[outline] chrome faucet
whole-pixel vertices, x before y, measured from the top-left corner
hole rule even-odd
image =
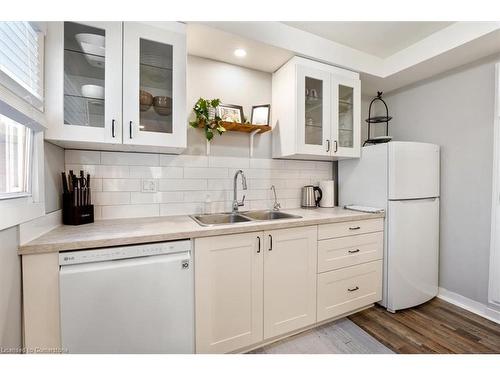
[[[270,187],[274,194],[274,199],[273,210],[275,211],[279,211],[281,207],[280,203],[278,203],[276,191],[274,184]]]
[[[238,202],[237,197],[237,183],[238,175],[242,174],[241,175],[242,179],[242,186],[243,190],[247,190],[247,187],[246,178],[242,170],[238,170],[235,174],[234,176],[233,185],[233,194],[232,212],[238,212],[238,207],[243,206],[244,206],[245,196],[245,194],[243,197],[241,202]]]

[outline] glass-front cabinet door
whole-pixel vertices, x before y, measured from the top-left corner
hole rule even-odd
[[[297,66],[297,139],[298,143],[297,148],[300,154],[321,155],[330,156],[331,143],[330,139],[331,131],[331,78],[330,73],[303,66]]]
[[[332,86],[333,90],[332,96],[333,100],[333,114],[332,155],[339,157],[359,157],[360,151],[360,81],[341,77],[334,76],[332,80],[333,84]]]
[[[185,35],[178,33],[173,29],[167,29],[138,23],[124,22],[123,96],[123,143],[128,144],[184,148],[186,144],[186,113],[185,88],[186,74],[185,70],[186,62],[186,52]]]
[[[47,93],[46,98],[47,114],[50,126],[47,135],[48,139],[62,139],[66,141],[80,142],[121,143],[121,36],[122,24],[118,22],[54,22],[48,24],[46,47],[46,79]]]

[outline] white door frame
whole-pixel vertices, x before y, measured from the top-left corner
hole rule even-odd
[[[488,299],[490,304],[500,307],[500,62],[495,65],[495,97],[494,122],[493,173],[492,179],[493,183],[492,192],[491,235],[490,246],[489,288]]]

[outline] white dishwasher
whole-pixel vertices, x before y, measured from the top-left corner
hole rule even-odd
[[[194,353],[194,294],[191,249],[191,240],[169,242],[59,253],[60,273],[60,291],[61,337],[62,347],[70,353]]]

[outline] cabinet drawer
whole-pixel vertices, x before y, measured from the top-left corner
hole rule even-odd
[[[324,272],[368,262],[382,259],[383,255],[383,232],[377,232],[365,234],[318,241],[318,273]]]
[[[383,225],[384,218],[378,218],[376,219],[371,219],[355,221],[327,224],[323,224],[318,226],[318,239],[320,240],[324,239],[348,236],[375,232],[379,231],[383,231]]]
[[[382,260],[372,262],[333,271],[323,273],[318,275],[317,292],[317,322],[338,316],[368,305],[381,300],[382,296]]]

